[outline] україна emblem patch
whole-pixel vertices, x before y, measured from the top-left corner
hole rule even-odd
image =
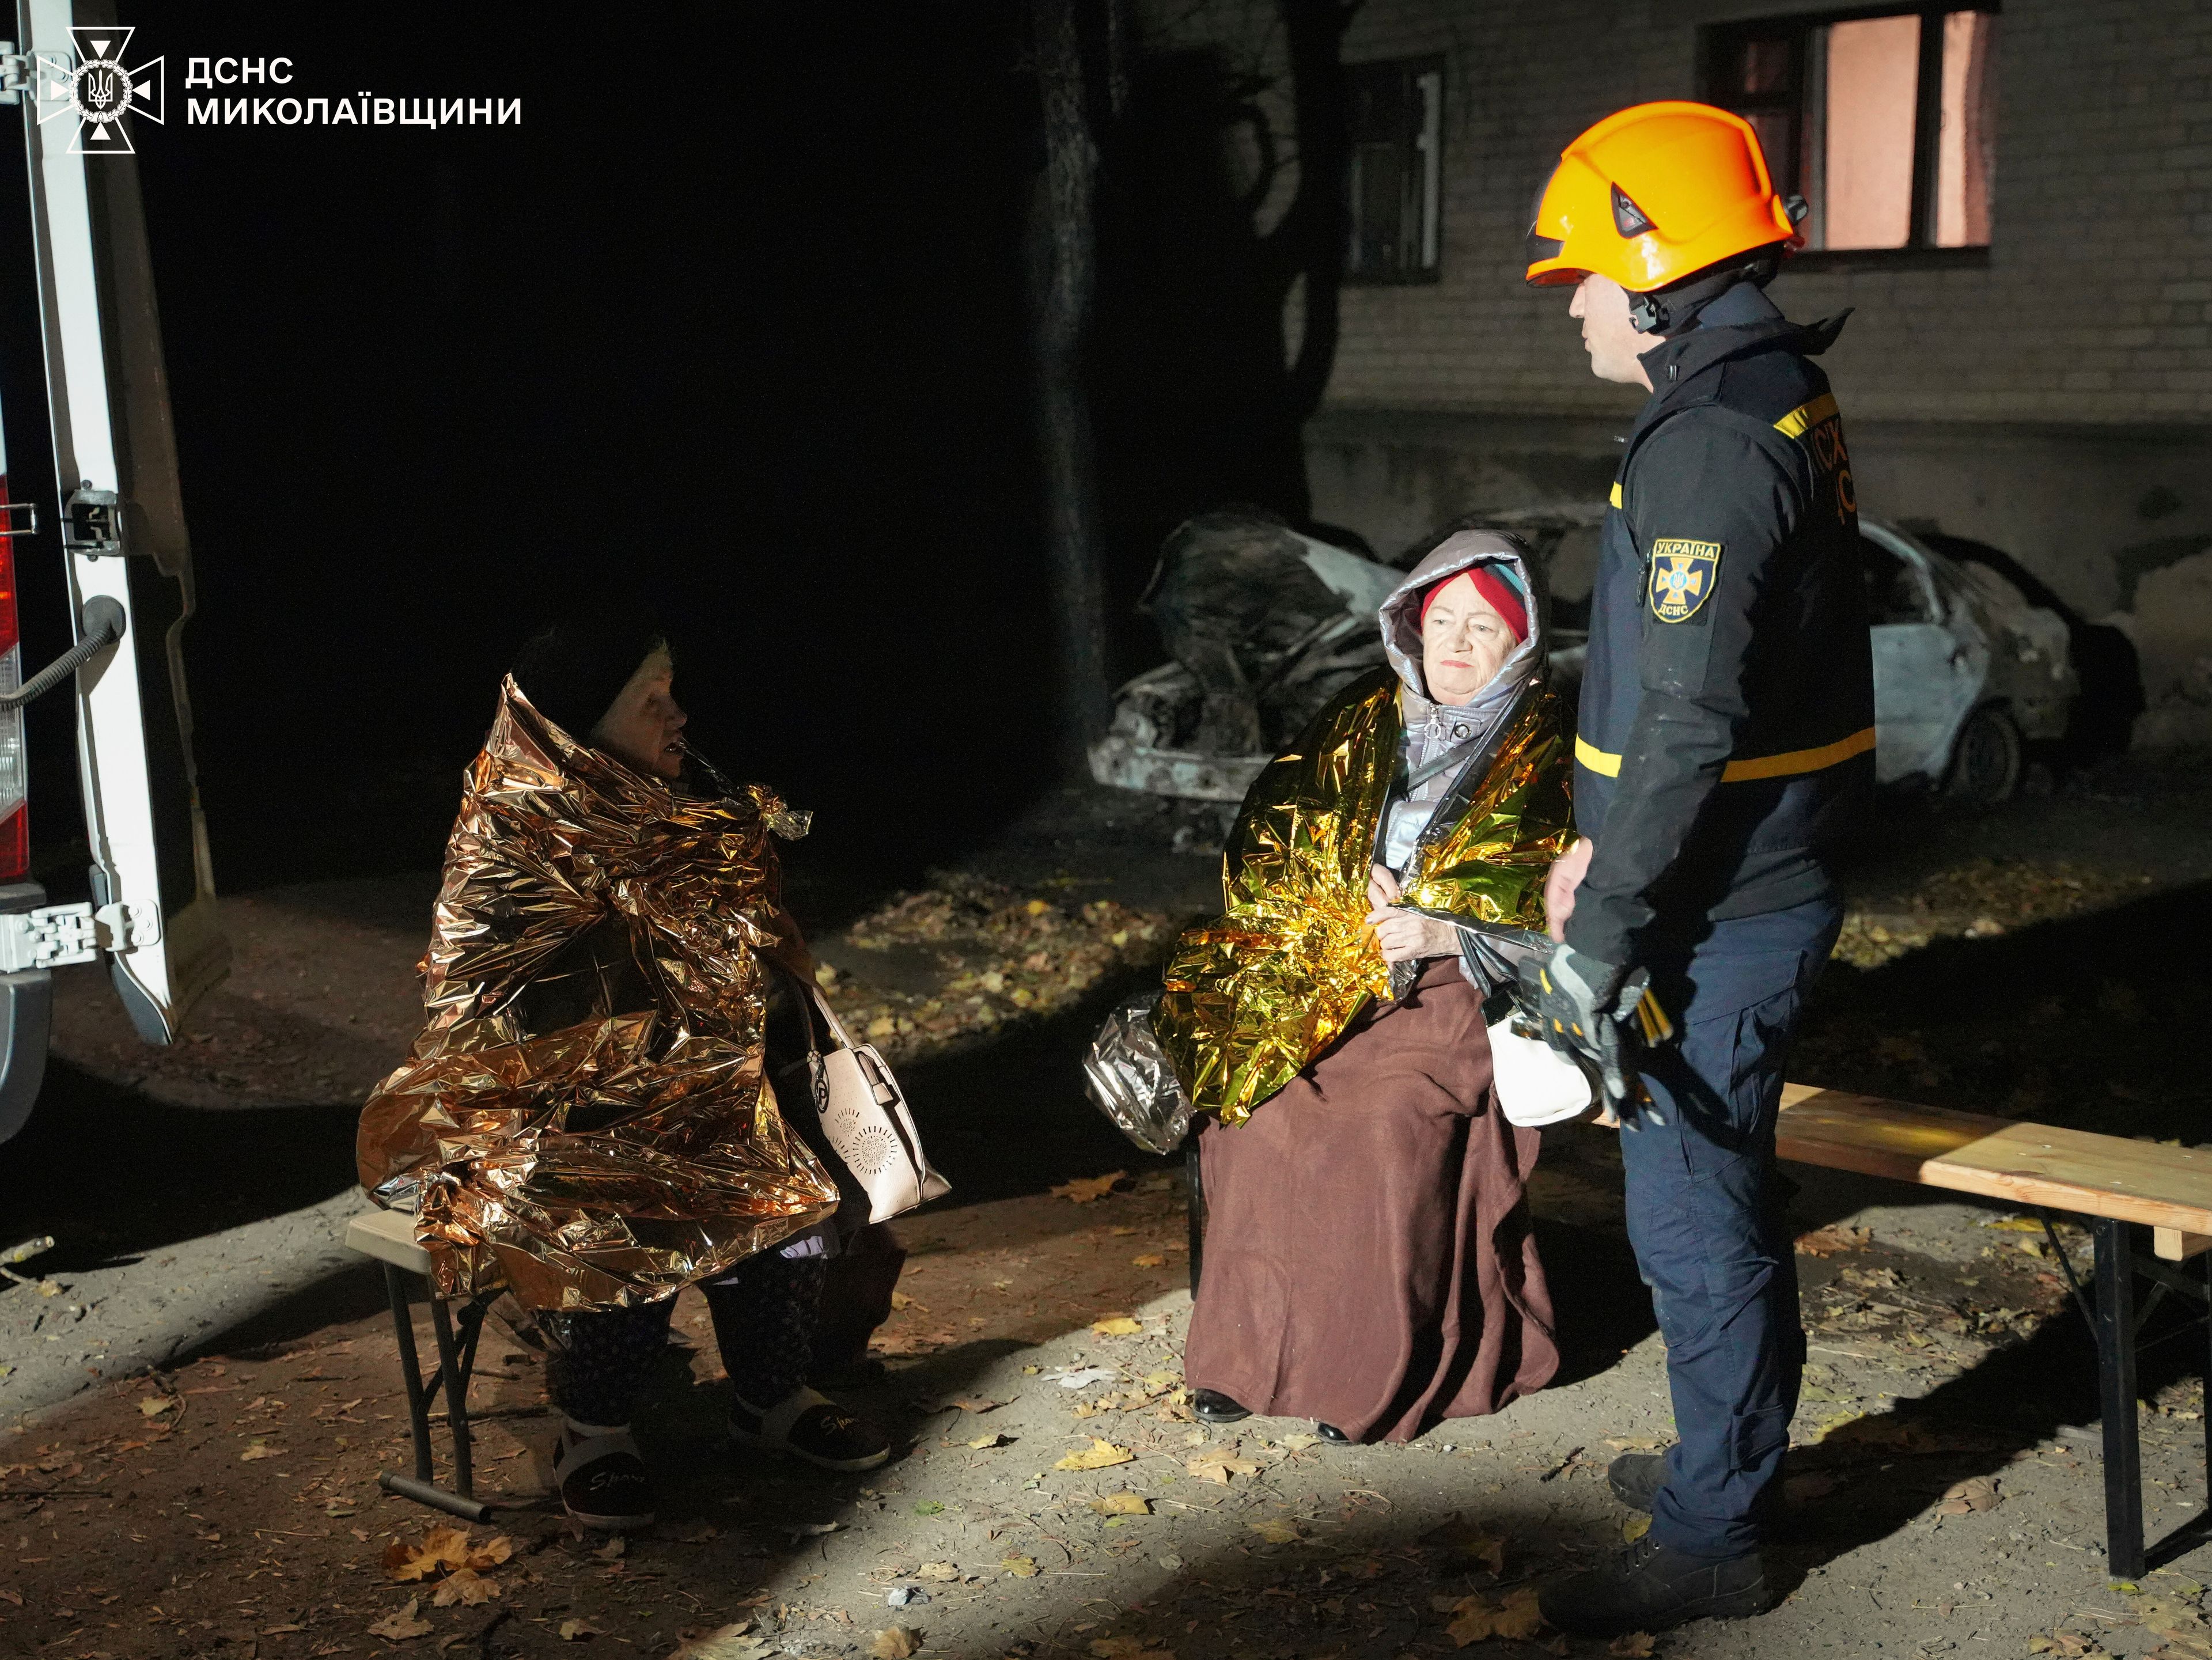
[[[1722,544],[1676,538],[1656,538],[1653,544],[1649,605],[1654,617],[1663,623],[1681,623],[1695,614],[1714,588],[1723,550]]]

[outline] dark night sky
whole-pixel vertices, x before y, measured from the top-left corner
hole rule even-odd
[[[694,737],[733,775],[765,778],[821,812],[826,838],[926,860],[1046,780],[1048,743],[1019,241],[1035,142],[1014,6],[676,6],[574,34],[522,5],[356,9],[217,3],[141,10],[139,51],[167,54],[173,118],[138,141],[201,598],[187,648],[220,886],[434,864],[462,767],[483,732],[499,669],[545,600],[645,582],[679,622]],[[522,97],[525,125],[489,130],[211,128],[183,122],[186,57],[289,55],[300,94]],[[34,836],[52,838],[72,787],[56,706],[39,723]],[[36,348],[17,320],[0,337],[18,471]],[[59,602],[33,549],[22,573],[35,659],[52,642]]]

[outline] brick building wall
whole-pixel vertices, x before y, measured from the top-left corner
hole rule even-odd
[[[2007,0],[2000,24],[1993,246],[1984,267],[1911,270],[1868,258],[1856,268],[1785,273],[1771,292],[1791,315],[1808,319],[1854,308],[1850,326],[1826,361],[1846,414],[1864,509],[1888,519],[1923,519],[2005,546],[2088,616],[2110,616],[2136,633],[2154,706],[2145,739],[2212,739],[2212,9],[2200,0]],[[1509,5],[1458,0],[1365,0],[1344,39],[1346,63],[1440,54],[1446,70],[1441,272],[1434,283],[1346,287],[1328,398],[1307,433],[1316,517],[1355,529],[1386,553],[1455,514],[1601,496],[1618,432],[1643,396],[1590,377],[1563,289],[1531,289],[1520,280],[1532,203],[1565,140],[1607,112],[1638,100],[1695,95],[1700,27],[1816,8],[1779,0],[1563,0]],[[1274,82],[1257,100],[1279,130],[1291,125],[1273,0],[1146,0],[1148,51],[1210,46],[1237,68]]]

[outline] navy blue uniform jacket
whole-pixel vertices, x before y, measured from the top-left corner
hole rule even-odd
[[[1705,921],[1780,910],[1830,890],[1827,855],[1873,781],[1874,727],[1871,659],[1851,471],[1837,404],[1814,358],[1832,342],[1842,321],[1799,327],[1759,299],[1763,319],[1735,325],[1693,329],[1644,355],[1655,392],[1630,434],[1603,527],[1579,718],[1575,781],[1577,828],[1597,844],[1566,933],[1576,950],[1618,965],[1696,939]]]

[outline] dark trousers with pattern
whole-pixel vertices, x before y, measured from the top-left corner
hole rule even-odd
[[[805,1383],[811,1368],[813,1338],[827,1264],[821,1256],[790,1259],[772,1252],[749,1259],[726,1275],[702,1284],[723,1363],[739,1400],[757,1410],[771,1407]],[[627,1310],[540,1313],[554,1349],[547,1368],[549,1389],[554,1404],[572,1420],[600,1426],[629,1424],[668,1345],[674,1297]]]
[[[1679,1042],[1647,1054],[1640,1069],[1653,1104],[1625,1124],[1621,1135],[1627,1230],[1663,1336],[1679,1442],[1668,1455],[1668,1480],[1654,1500],[1651,1537],[1662,1545],[1695,1555],[1724,1559],[1756,1548],[1769,1491],[1778,1476],[1797,1400],[1805,1350],[1791,1233],[1784,1213],[1788,1183],[1776,1167],[1775,1139],[1786,1048],[1806,994],[1832,949],[1841,921],[1838,907],[1825,899],[1778,912],[1718,922],[1674,971],[1656,971],[1656,988],[1677,1022]]]

